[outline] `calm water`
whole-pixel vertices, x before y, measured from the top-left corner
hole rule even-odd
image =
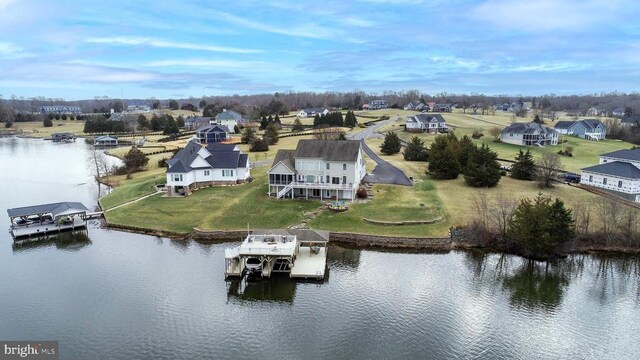
[[[406,254],[331,248],[329,278],[323,283],[294,283],[281,279],[252,284],[224,282],[224,245],[206,245],[91,228],[86,235],[76,235],[76,242],[62,241],[15,248],[7,232],[6,208],[50,201],[75,200],[94,206],[98,189],[88,173],[87,147],[82,143],[60,145],[37,140],[0,138],[0,340],[60,340],[61,358],[105,358],[124,359],[147,358],[320,358],[343,359],[366,358],[475,358],[487,359],[574,358],[614,359],[637,358],[640,353],[640,263],[636,258],[576,256],[556,266],[531,265],[519,258],[466,252],[439,254]]]

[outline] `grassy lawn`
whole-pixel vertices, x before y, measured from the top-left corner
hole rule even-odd
[[[125,180],[123,176],[113,177],[109,180],[115,181],[119,185],[112,192],[101,199],[101,202],[104,209],[108,209],[127,202],[144,195],[154,192],[153,187],[156,183],[165,183],[165,173],[164,169],[160,169],[156,167],[154,170],[150,170],[132,174],[132,179]]]
[[[106,213],[107,218],[110,223],[125,225],[140,226],[153,229],[183,232],[188,233],[195,227],[206,230],[237,230],[246,229],[248,223],[251,228],[283,228],[300,222],[304,216],[304,212],[318,208],[321,204],[317,201],[295,200],[275,200],[267,196],[266,173],[267,167],[261,167],[252,170],[254,176],[259,181],[235,186],[212,187],[196,191],[190,196],[182,198],[170,198],[158,196],[154,196],[133,204]]]
[[[23,134],[35,137],[42,138],[50,137],[51,133],[62,132],[71,132],[78,136],[86,136],[83,132],[84,126],[84,121],[72,120],[52,120],[54,126],[50,127],[44,127],[42,121],[34,122],[18,122],[14,123],[12,128],[7,129],[3,127],[0,131],[11,131],[22,130]]]

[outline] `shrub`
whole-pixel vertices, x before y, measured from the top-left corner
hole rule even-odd
[[[61,118],[62,117],[58,114],[55,115],[55,120],[60,120]]]
[[[9,121],[7,122],[6,122],[4,126],[6,127],[4,128],[11,128],[13,125],[13,123]]]
[[[356,196],[360,199],[364,199],[368,198],[368,195],[366,190],[364,187],[360,187],[357,191]]]
[[[472,134],[472,138],[474,139],[478,139],[482,137],[483,136],[485,135],[479,130],[474,130]]]
[[[52,127],[53,125],[53,123],[51,119],[47,118],[46,117],[43,121],[43,126],[46,127]]]
[[[169,159],[165,158],[161,158],[163,159],[158,160],[158,167],[163,168],[167,166],[167,160]]]
[[[252,141],[251,146],[249,150],[251,152],[261,152],[268,151],[269,149],[269,145],[267,141],[265,139],[261,138],[257,138]]]
[[[507,172],[504,170],[500,170],[500,176],[507,176]]]
[[[66,114],[62,114],[61,117],[62,120],[67,120],[67,115]]]

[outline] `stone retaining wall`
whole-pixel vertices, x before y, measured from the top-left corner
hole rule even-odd
[[[442,221],[442,217],[430,220],[416,221],[409,221],[391,222],[374,220],[363,218],[361,219],[366,222],[374,225],[389,226],[399,226],[410,225],[431,224],[436,223]]]
[[[373,235],[369,235],[349,233],[337,233],[331,232],[329,239],[330,242],[347,244],[359,247],[388,248],[406,248],[430,250],[452,250],[452,243],[450,238],[420,238],[398,237],[390,237]]]

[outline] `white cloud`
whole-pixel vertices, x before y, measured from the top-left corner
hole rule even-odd
[[[573,31],[591,27],[597,24],[605,23],[615,18],[618,13],[622,12],[628,7],[623,4],[624,0],[567,0],[563,1],[553,0],[521,1],[503,0],[488,0],[472,9],[470,15],[472,19],[493,23],[496,27],[529,32],[534,32],[558,30],[566,30]]]
[[[11,4],[17,2],[14,0],[0,0],[0,10],[3,10],[9,7]]]
[[[88,43],[103,44],[138,46],[142,45],[160,48],[167,48],[182,49],[206,51],[213,52],[236,53],[256,53],[261,52],[260,50],[241,48],[217,46],[213,45],[199,44],[184,42],[176,42],[144,37],[136,37],[120,36],[118,37],[98,37],[85,39],[84,41]]]
[[[311,22],[307,24],[295,26],[287,24],[281,26],[277,25],[271,25],[264,23],[256,22],[243,17],[239,17],[225,12],[214,11],[216,16],[229,23],[255,30],[272,33],[296,37],[314,38],[315,39],[330,38],[336,36],[336,32],[328,28],[318,26]]]
[[[347,25],[361,27],[373,27],[375,24],[375,22],[365,19],[359,17],[349,16],[344,19],[344,23]]]
[[[34,55],[26,52],[25,52],[23,48],[16,45],[12,43],[0,41],[0,59],[16,59],[29,57]]]

